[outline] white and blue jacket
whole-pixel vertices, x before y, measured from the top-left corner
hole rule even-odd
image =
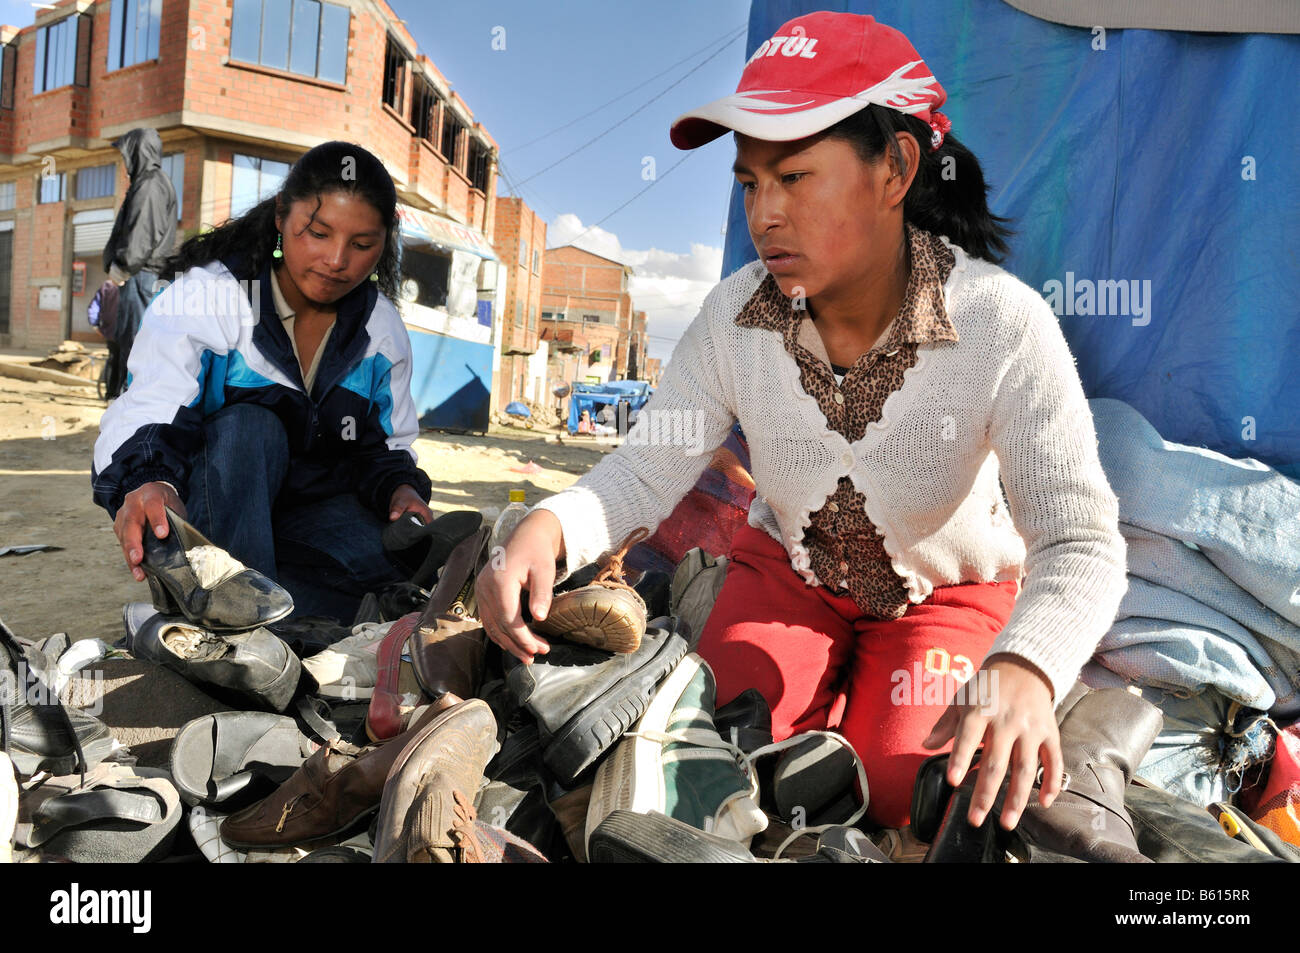
[[[230,404],[248,402],[271,409],[281,420],[289,439],[290,465],[280,497],[308,502],[351,491],[384,519],[395,487],[408,483],[427,501],[432,487],[410,447],[420,428],[410,390],[412,359],[409,338],[396,307],[367,280],[339,301],[336,323],[325,344],[311,394],[307,394],[293,347],[274,306],[269,265],[256,277],[246,273],[239,258],[193,268],[156,295],[145,314],[129,358],[130,386],[104,413],[94,452],[92,483],[94,499],[114,516],[127,493],[148,482],[167,481],[185,498],[193,460],[203,440],[203,420]]]

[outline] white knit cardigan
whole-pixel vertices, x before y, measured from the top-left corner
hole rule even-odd
[[[1014,653],[1045,672],[1060,700],[1113,621],[1126,586],[1124,540],[1118,530],[1118,502],[1099,463],[1095,430],[1072,356],[1052,311],[1040,295],[1000,267],[971,256],[944,239],[957,260],[944,286],[946,310],[960,340],[918,345],[918,359],[860,440],[852,442],[830,428],[815,399],[802,389],[798,367],[777,331],[739,327],[734,320],[766,275],[760,262],[746,266],[716,286],[676,347],[659,387],[623,443],[571,487],[537,504],[555,514],[562,525],[568,572],[593,561],[639,527],[656,528],[692,486],[736,419],[747,436],[756,491],[748,520],[785,546],[794,569],[810,585],[818,585],[801,538],[815,513],[846,474],[866,499],[866,511],[913,603],[922,602],[936,586],[1021,579],[1021,590],[1012,613],[989,653]]]

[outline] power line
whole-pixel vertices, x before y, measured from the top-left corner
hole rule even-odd
[[[590,111],[566,123],[509,150],[504,150],[512,153],[517,152],[553,135],[599,112],[640,89],[698,55],[708,50],[715,44],[723,40],[734,41],[736,30],[732,30],[712,40],[708,43],[640,83]],[[748,28],[743,25],[737,29],[742,33]]]
[[[613,210],[572,238],[565,244],[574,245],[576,241],[621,211],[640,197],[669,175],[673,171],[696,154],[699,150],[693,150],[685,153],[683,157],[654,179],[649,184]]]
[[[521,186],[542,175],[566,161],[607,135],[647,108],[723,52],[729,46],[739,39],[742,34],[737,35],[663,90],[608,128],[559,159],[518,183]]]

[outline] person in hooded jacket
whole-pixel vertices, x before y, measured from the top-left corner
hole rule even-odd
[[[129,131],[114,142],[124,159],[130,184],[103,253],[103,268],[120,289],[116,345],[116,370],[110,373],[110,391],[105,395],[112,400],[125,386],[125,368],[144,313],[152,297],[166,258],[173,250],[176,237],[178,201],[170,177],[161,169],[162,145],[158,132],[151,128],[137,128]]]

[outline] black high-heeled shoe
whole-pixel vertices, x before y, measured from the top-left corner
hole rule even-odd
[[[170,531],[165,539],[158,539],[149,527],[143,534],[144,557],[140,565],[146,575],[154,607],[165,616],[181,616],[193,624],[214,631],[244,631],[281,620],[293,612],[293,601],[288,592],[260,572],[245,567],[170,509],[165,508]]]

